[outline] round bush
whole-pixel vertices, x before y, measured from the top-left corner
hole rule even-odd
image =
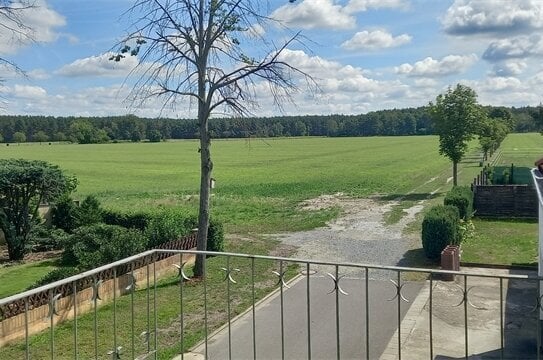
[[[473,213],[473,193],[469,187],[461,186],[454,186],[446,195],[444,201],[444,205],[450,205],[454,206],[458,209],[460,218],[467,220],[471,218]]]
[[[441,205],[431,208],[425,216],[422,225],[422,244],[426,257],[433,259],[438,259],[441,253],[446,246],[450,244],[457,244],[459,239],[458,233],[459,217],[459,213],[457,208],[452,206],[444,206]]]

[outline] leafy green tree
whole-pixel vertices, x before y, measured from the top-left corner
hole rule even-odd
[[[148,131],[148,138],[150,142],[160,142],[162,138],[162,135],[159,130],[155,129]]]
[[[15,132],[13,135],[13,139],[16,143],[20,144],[21,143],[26,142],[26,135],[22,132]]]
[[[52,165],[43,161],[18,159],[1,159],[0,164],[0,227],[5,236],[10,260],[18,260],[23,258],[28,246],[28,236],[34,224],[38,222],[38,209],[41,202],[52,202],[66,193],[73,191],[77,184],[75,178],[66,176],[58,166]]]
[[[42,142],[46,142],[49,140],[49,136],[43,131],[41,131],[41,130],[34,134],[33,139],[35,141],[42,143]]]
[[[67,140],[67,138],[64,132],[60,132],[60,131],[54,135],[54,139],[57,141],[62,142]]]
[[[429,110],[433,120],[436,133],[439,135],[439,153],[450,159],[453,164],[453,185],[457,186],[457,165],[463,158],[467,150],[468,142],[473,138],[477,131],[479,122],[484,116],[481,106],[477,102],[477,95],[474,90],[464,85],[458,84],[454,89],[449,87],[447,91],[443,94],[438,95],[435,102],[429,104]]]
[[[120,52],[112,56],[111,60],[120,61],[126,56],[140,56],[139,62],[140,66],[151,63],[156,65],[142,72],[134,71],[133,74],[142,74],[134,87],[131,97],[139,106],[153,96],[164,100],[164,106],[175,107],[182,97],[197,104],[198,133],[200,141],[200,194],[197,250],[206,250],[210,215],[210,185],[213,166],[210,149],[211,143],[209,120],[213,113],[229,112],[241,116],[248,115],[256,94],[255,81],[262,81],[267,84],[278,107],[296,90],[295,78],[310,80],[309,76],[286,62],[283,56],[288,45],[295,41],[300,41],[297,33],[280,47],[276,47],[264,38],[262,33],[254,30],[256,25],[266,25],[270,20],[259,6],[263,2],[256,0],[179,0],[175,1],[159,0],[140,0],[127,12],[137,18],[131,20],[133,27],[120,45]],[[195,276],[205,276],[205,256],[199,255],[195,267]],[[254,48],[268,46],[259,58],[253,58]]]
[[[74,142],[82,144],[103,143],[109,141],[109,137],[104,129],[96,129],[90,121],[86,120],[77,120],[70,125],[70,139]]]

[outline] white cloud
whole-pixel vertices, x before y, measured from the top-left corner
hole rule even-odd
[[[500,61],[505,59],[518,58],[524,58],[543,55],[543,36],[537,34],[529,36],[521,36],[509,39],[503,39],[491,42],[490,44],[483,54],[483,59],[493,62],[494,61]]]
[[[28,71],[27,74],[30,79],[37,80],[45,80],[50,78],[51,77],[49,73],[43,69],[33,69],[35,70]]]
[[[446,56],[440,60],[433,59],[432,57],[428,57],[413,64],[405,63],[399,66],[394,69],[397,74],[419,77],[439,77],[462,73],[463,72],[477,61],[477,57],[474,53],[470,55],[450,55]]]
[[[71,63],[64,66],[54,73],[58,75],[70,77],[95,76],[120,77],[124,77],[138,65],[138,59],[134,56],[127,56],[119,62],[109,60],[113,53],[105,53],[97,56],[93,56],[81,59],[78,59]]]
[[[350,0],[348,4],[346,5],[345,9],[349,12],[353,12],[366,11],[370,9],[387,8],[405,8],[408,6],[407,1],[403,0]]]
[[[287,4],[280,7],[269,16],[283,22],[287,25],[307,29],[319,28],[320,29],[350,29],[354,28],[356,24],[356,18],[346,11],[342,6],[337,4],[332,0],[303,0],[296,4]]]
[[[481,33],[503,33],[510,34],[511,32],[520,31],[527,29],[540,28],[543,26],[543,1],[539,0],[455,0],[455,2],[450,6],[442,20],[442,25],[447,33],[457,35],[465,35]]]
[[[46,98],[47,94],[46,90],[41,87],[37,86],[33,86],[23,85],[16,84],[11,90],[13,96],[17,98],[30,99],[41,99]]]
[[[495,76],[506,77],[511,76],[518,75],[522,74],[528,65],[525,61],[507,61],[501,63],[495,64],[493,68],[493,73]]]
[[[341,44],[342,47],[348,50],[361,50],[365,49],[370,50],[375,50],[400,46],[409,43],[413,37],[407,34],[402,34],[395,37],[385,30],[377,30],[371,31],[363,30],[365,31],[358,32],[350,39]]]
[[[0,54],[11,54],[15,53],[21,48],[30,44],[32,39],[38,42],[51,42],[56,41],[59,36],[56,29],[66,24],[65,18],[53,10],[49,8],[45,0],[37,0],[34,8],[26,9],[21,10],[19,14],[21,21],[29,28],[20,30],[22,34],[15,34],[4,29],[0,33]],[[16,27],[16,24],[4,18],[0,17],[0,21],[3,21],[7,26]],[[21,3],[17,1],[13,3],[13,7],[22,7]]]

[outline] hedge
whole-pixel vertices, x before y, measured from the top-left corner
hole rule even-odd
[[[454,206],[458,209],[460,218],[465,220],[469,220],[472,216],[473,212],[473,193],[469,187],[463,186],[454,186],[446,195],[444,201],[444,205],[449,205]]]
[[[92,225],[81,227],[74,231],[65,248],[62,258],[63,265],[73,266],[83,271],[113,262],[144,251],[146,250],[147,240],[140,231],[133,229],[127,229],[121,226],[101,224]]]
[[[456,207],[448,205],[439,205],[431,208],[426,214],[422,223],[422,244],[426,257],[433,259],[438,259],[443,249],[450,244],[457,244],[459,240],[458,228],[459,222],[459,213]]]
[[[102,221],[107,224],[112,225],[116,225],[121,226],[127,228],[137,229],[143,232],[147,227],[152,217],[150,213],[139,212],[133,213],[126,213],[118,211],[112,210],[105,210],[105,208],[102,212]]]

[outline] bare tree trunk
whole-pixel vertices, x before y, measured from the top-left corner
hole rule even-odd
[[[209,204],[210,202],[210,186],[212,169],[213,165],[211,160],[210,147],[210,139],[207,130],[207,120],[203,126],[200,126],[200,132],[205,131],[205,134],[201,132],[200,139],[201,165],[200,203],[199,204],[198,228],[197,241],[197,250],[203,251],[207,250],[207,239],[210,214]],[[194,270],[194,275],[198,277],[205,277],[205,255],[197,255]]]
[[[457,186],[457,162],[455,161],[453,161],[453,186]]]
[[[208,121],[209,105],[207,104],[206,83],[206,78],[207,56],[204,41],[204,0],[200,0],[199,5],[198,20],[199,24],[198,29],[198,57],[197,61],[198,79],[198,114],[200,137],[201,173],[198,223],[197,246],[197,250],[202,251],[207,251],[207,239],[210,213],[209,212],[210,186],[212,166],[210,151],[210,140],[208,132]],[[195,261],[194,272],[195,277],[206,277],[206,255],[198,254]]]

